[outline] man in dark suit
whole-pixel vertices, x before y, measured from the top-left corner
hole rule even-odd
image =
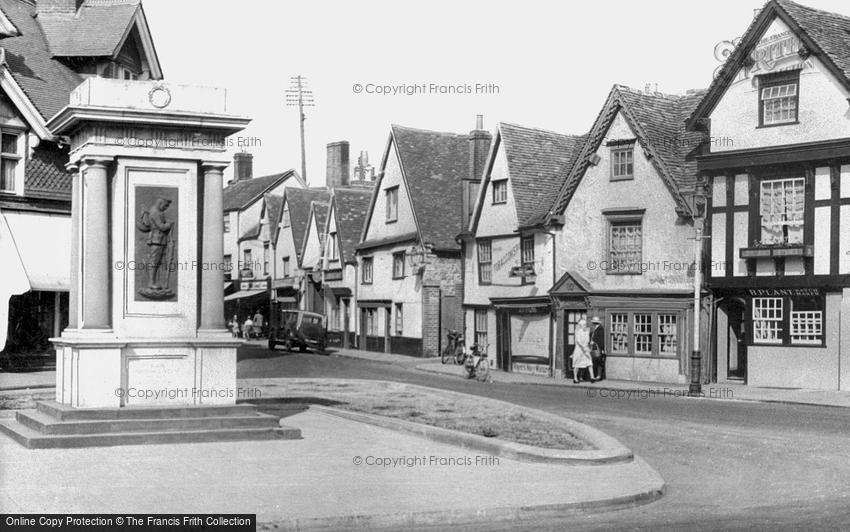
[[[598,316],[594,316],[591,320],[593,327],[590,338],[591,342],[591,349],[595,344],[599,353],[599,357],[593,359],[594,373],[597,380],[602,380],[606,377],[605,370],[605,360],[606,356],[605,343],[605,332],[601,320]]]

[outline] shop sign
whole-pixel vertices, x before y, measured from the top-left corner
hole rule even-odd
[[[763,289],[749,289],[748,292],[750,296],[757,297],[779,297],[788,296],[793,297],[797,296],[808,297],[818,296],[822,295],[820,290],[815,288],[767,288]]]

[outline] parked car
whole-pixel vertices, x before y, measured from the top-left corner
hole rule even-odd
[[[327,344],[327,337],[324,316],[317,313],[298,310],[281,310],[276,317],[270,324],[268,343],[269,349],[273,350],[281,344],[288,352],[296,348],[303,352],[309,348],[320,353],[324,352]]]

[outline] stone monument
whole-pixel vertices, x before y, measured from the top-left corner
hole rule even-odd
[[[251,120],[228,113],[225,90],[145,81],[124,81],[90,77],[72,92],[70,104],[49,121],[50,130],[70,143],[70,165],[76,173],[72,192],[72,258],[69,327],[53,340],[57,354],[55,401],[39,404],[37,410],[18,416],[17,438],[28,446],[92,445],[165,441],[298,437],[297,430],[280,429],[277,418],[256,413],[251,405],[235,403],[242,397],[252,398],[236,384],[236,351],[242,340],[234,339],[225,327],[223,303],[223,171],[227,166],[227,137],[241,131]],[[92,431],[91,423],[69,428],[71,420],[119,420],[130,417],[146,421],[141,429],[136,425],[111,429],[137,433],[137,437],[124,440],[106,425]],[[52,422],[77,438],[58,443],[45,434],[27,433]],[[14,433],[6,423],[0,429]]]

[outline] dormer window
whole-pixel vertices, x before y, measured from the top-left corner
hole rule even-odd
[[[19,181],[21,154],[21,135],[12,131],[4,130],[0,133],[0,192],[4,192],[17,193],[22,192],[22,185]]]
[[[759,95],[759,126],[764,127],[798,123],[799,99],[799,70],[762,76],[758,77]]]

